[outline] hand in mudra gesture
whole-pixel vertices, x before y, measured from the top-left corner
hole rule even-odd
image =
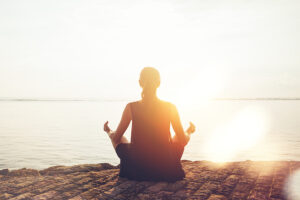
[[[104,130],[106,133],[110,133],[111,131],[111,130],[108,125],[108,121],[106,121],[104,125]]]
[[[195,125],[191,122],[190,121],[190,125],[189,128],[185,131],[189,134],[191,134],[195,132]]]

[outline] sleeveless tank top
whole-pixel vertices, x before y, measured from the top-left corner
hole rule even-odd
[[[182,169],[180,162],[180,158],[176,158],[174,155],[174,146],[171,141],[170,127],[171,117],[171,103],[159,100],[158,101],[152,102],[148,104],[140,102],[139,101],[130,103],[132,118],[131,143],[130,142],[131,150],[131,154],[134,165],[135,175],[141,179],[150,180],[164,180],[173,181],[181,179],[184,177],[184,172]]]
[[[149,148],[154,151],[157,149],[161,150],[165,148],[170,144],[171,136],[170,131],[171,109],[170,103],[159,100],[150,104],[146,104],[138,101],[130,103],[131,108],[132,120],[131,140],[131,144],[136,147],[140,147],[144,149]]]

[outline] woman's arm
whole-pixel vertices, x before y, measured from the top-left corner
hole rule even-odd
[[[127,104],[123,112],[121,120],[118,126],[116,131],[112,131],[108,126],[108,122],[107,121],[104,125],[104,131],[108,133],[109,135],[109,136],[114,143],[119,143],[119,142],[129,125],[132,118],[131,113],[130,106],[131,105]]]
[[[190,134],[194,132],[195,131],[195,127],[193,123],[190,122],[190,126],[185,132],[183,129],[182,124],[180,119],[179,114],[175,105],[171,104],[171,123],[176,136],[178,141],[183,145],[185,146],[189,141],[190,139]]]

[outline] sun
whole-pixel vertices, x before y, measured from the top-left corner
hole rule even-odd
[[[201,107],[202,105],[206,103],[210,100],[217,97],[224,88],[226,84],[228,77],[228,71],[226,72],[222,70],[216,68],[210,67],[206,67],[208,68],[203,68],[198,71],[196,75],[193,76],[193,78],[189,79],[183,84],[178,88],[176,90],[176,94],[172,94],[168,99],[175,103],[179,108],[186,109],[193,109],[197,107]]]

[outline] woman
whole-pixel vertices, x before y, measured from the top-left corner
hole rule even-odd
[[[190,138],[190,134],[195,131],[195,127],[191,122],[189,128],[184,132],[176,107],[170,103],[157,98],[156,91],[160,84],[160,76],[158,71],[154,68],[150,67],[146,67],[141,71],[139,83],[143,90],[141,100],[134,102],[128,103],[125,108],[120,122],[116,131],[112,131],[108,125],[108,120],[104,125],[104,131],[108,133],[116,152],[120,159],[120,171],[119,176],[135,180],[162,181],[168,181],[170,182],[183,179],[185,175],[180,162],[184,149]],[[123,135],[132,120],[131,143]],[[170,125],[171,123],[176,135],[172,138],[170,132]]]

